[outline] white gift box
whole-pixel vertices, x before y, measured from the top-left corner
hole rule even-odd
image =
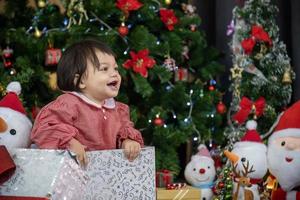
[[[54,200],[149,200],[156,200],[155,179],[155,154],[154,147],[142,148],[140,155],[134,161],[130,162],[124,155],[123,150],[108,150],[87,152],[89,163],[86,169],[82,170],[76,162],[71,157],[68,151],[27,149],[17,149],[12,153],[12,157],[17,167],[13,176],[0,187],[0,195],[13,196],[45,197]]]
[[[124,155],[123,150],[109,150],[88,152],[89,165],[86,170],[87,175],[89,176],[89,180],[83,200],[156,200],[155,179],[155,154],[154,147],[147,147],[142,149],[140,155],[134,161],[130,162]]]
[[[85,173],[79,166],[70,156],[68,151],[52,150],[22,149],[16,149],[10,153],[16,165],[16,170],[12,177],[2,185],[0,187],[0,195],[7,196],[14,196],[18,197],[22,196],[37,197],[43,197],[55,200],[81,200],[83,197],[83,192],[89,179]],[[78,191],[82,191],[82,193],[78,193]]]

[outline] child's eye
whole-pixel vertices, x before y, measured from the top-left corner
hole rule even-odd
[[[116,70],[114,71],[119,71],[118,67],[113,68]]]
[[[103,67],[99,69],[101,70],[99,71],[108,71],[108,67]]]

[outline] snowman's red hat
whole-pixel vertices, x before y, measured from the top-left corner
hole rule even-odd
[[[17,111],[25,115],[26,115],[26,112],[18,96],[21,92],[21,87],[20,83],[15,81],[16,82],[13,82],[9,83],[6,89],[7,90],[7,94],[0,102],[0,107],[6,107],[12,109],[12,110]]]
[[[241,141],[234,144],[234,148],[238,147],[239,148],[244,148],[248,147],[253,148],[253,147],[257,148],[261,148],[264,150],[266,150],[266,146],[263,142],[259,134],[256,129],[257,127],[257,122],[253,120],[249,120],[248,122],[247,120],[246,126],[247,130],[245,134],[241,139]]]

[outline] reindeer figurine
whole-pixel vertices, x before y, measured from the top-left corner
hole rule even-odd
[[[248,188],[252,186],[250,179],[248,175],[249,174],[253,172],[255,172],[255,170],[253,170],[253,164],[249,170],[249,162],[247,159],[247,164],[242,163],[244,169],[242,172],[242,176],[240,175],[240,171],[238,170],[237,169],[238,164],[234,165],[233,168],[234,176],[234,181],[237,182],[236,188],[234,189],[233,200],[243,199],[246,200],[253,200],[254,198],[253,192],[250,190],[245,188],[249,187]],[[240,192],[241,189],[241,194]]]

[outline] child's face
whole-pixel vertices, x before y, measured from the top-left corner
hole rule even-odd
[[[118,67],[116,62],[114,56],[110,55],[97,51],[96,54],[100,63],[99,69],[96,69],[88,59],[87,65],[87,69],[86,74],[82,79],[79,86],[81,88],[81,92],[96,103],[102,104],[105,99],[115,97],[117,97],[121,82],[121,77],[118,71]]]

